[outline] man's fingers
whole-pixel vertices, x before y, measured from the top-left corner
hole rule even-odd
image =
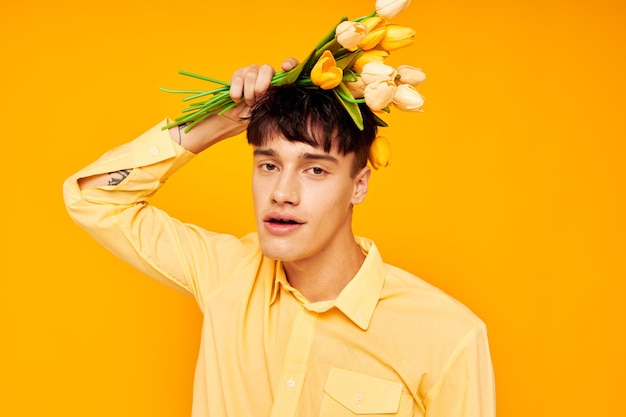
[[[231,78],[231,84],[229,93],[232,100],[238,103],[243,99],[247,105],[252,106],[264,93],[271,84],[272,78],[275,72],[272,66],[266,64],[262,65],[252,65],[236,70]],[[294,58],[287,58],[281,65],[282,71],[288,71],[294,68],[298,65],[298,60]]]
[[[299,62],[296,58],[290,57],[289,58],[288,58],[282,63],[281,68],[283,71],[289,71],[294,68],[299,64]]]
[[[258,71],[258,66],[254,65],[249,65],[251,66],[240,68],[234,72],[231,78],[231,84],[229,92],[231,99],[235,102],[240,102],[244,95],[246,86],[249,78],[255,79],[256,77],[255,73]]]
[[[271,81],[275,72],[273,68],[269,64],[264,64],[259,68],[257,78],[254,87],[255,100],[262,96],[269,87],[271,85]]]

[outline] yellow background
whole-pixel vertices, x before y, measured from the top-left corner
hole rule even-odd
[[[392,111],[384,133],[392,143],[393,165],[374,174],[368,200],[356,210],[355,232],[376,239],[387,261],[411,271],[447,291],[480,315],[488,325],[497,380],[499,416],[615,416],[623,412],[625,361],[625,187],[626,5],[619,0],[420,0],[393,21],[417,29],[415,46],[394,53],[389,63],[421,66],[429,78],[420,90],[426,98],[423,115]],[[341,16],[357,17],[373,11],[374,0],[254,1],[38,1],[22,1],[2,4],[0,89],[2,100],[2,236],[0,284],[0,416],[188,416],[200,318],[192,300],[140,276],[97,245],[66,216],[61,196],[62,180],[115,145],[131,139],[167,115],[177,115],[183,107],[179,96],[160,93],[158,87],[195,88],[194,81],[176,74],[180,68],[228,80],[231,70],[252,62],[280,63],[287,54],[302,58]],[[181,219],[239,235],[254,229],[249,188],[249,150],[242,136],[201,155],[174,177],[154,201]]]

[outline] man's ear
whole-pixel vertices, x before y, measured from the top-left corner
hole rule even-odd
[[[365,198],[367,194],[369,181],[371,174],[371,168],[367,165],[355,176],[354,183],[354,190],[352,200],[352,205],[360,204]]]

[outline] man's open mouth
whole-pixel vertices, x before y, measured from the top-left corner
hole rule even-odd
[[[300,224],[300,223],[294,220],[284,219],[270,219],[266,222],[280,224]]]

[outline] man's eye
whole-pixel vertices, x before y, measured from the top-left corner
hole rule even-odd
[[[276,166],[274,164],[268,163],[266,163],[262,165],[262,168],[267,171],[272,171],[276,169]]]
[[[321,175],[325,173],[325,170],[319,167],[314,167],[310,169],[310,172],[315,175]]]

